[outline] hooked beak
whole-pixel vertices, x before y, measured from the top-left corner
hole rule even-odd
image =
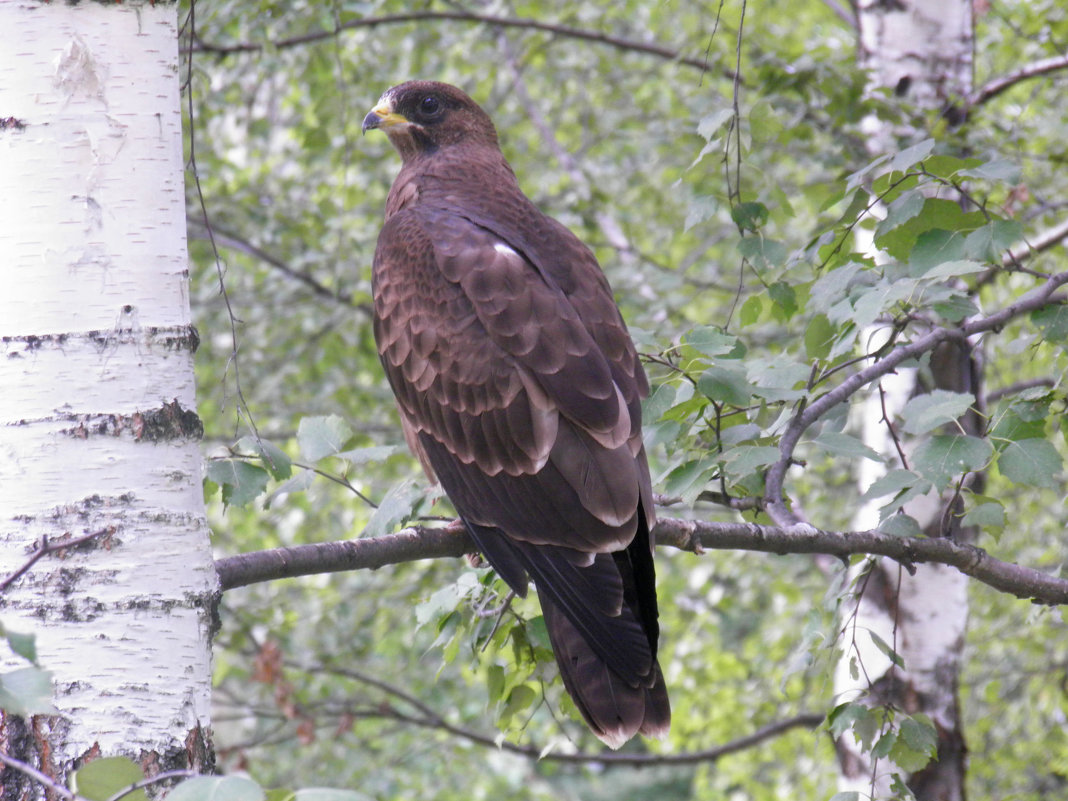
[[[384,97],[365,117],[362,124],[362,133],[372,129],[388,129],[394,126],[408,123],[409,121],[406,117],[393,111],[392,100]]]

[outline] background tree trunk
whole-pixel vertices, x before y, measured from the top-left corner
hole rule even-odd
[[[897,562],[881,559],[863,567],[867,574],[858,578],[856,606],[845,611],[847,649],[836,673],[836,688],[840,702],[866,694],[867,701],[913,714],[923,713],[933,721],[938,735],[937,759],[911,775],[887,759],[873,760],[848,733],[838,741],[842,791],[852,790],[878,798],[893,796],[892,775],[897,772],[920,801],[962,801],[965,796],[966,752],[961,723],[958,694],[961,655],[968,614],[966,576],[942,565],[918,565],[911,575]],[[971,0],[933,4],[910,0],[894,3],[866,0],[857,5],[859,63],[869,74],[870,91],[886,90],[931,114],[924,122],[932,125],[940,114],[955,125],[954,101],[968,95],[972,86],[973,33]],[[897,451],[889,426],[910,398],[936,388],[980,397],[978,361],[970,348],[951,343],[934,352],[927,367],[902,369],[880,381],[865,404],[862,424],[865,442],[896,461]],[[931,495],[907,505],[904,511],[916,520],[927,536],[971,540],[948,509],[953,499]],[[872,155],[897,151],[901,142],[923,137],[922,128],[907,122],[895,125],[873,115],[864,122]],[[853,525],[859,530],[878,527],[878,503],[870,502],[859,510]],[[864,491],[885,469],[866,460],[859,480]],[[898,667],[876,644],[869,631],[891,646],[904,664]],[[976,415],[959,420],[968,434],[979,434],[981,423]],[[910,443],[900,438],[907,455]]]
[[[98,755],[126,755],[142,762],[147,772],[209,765],[210,642],[217,585],[204,510],[192,358],[198,340],[189,312],[175,3],[18,3],[0,3],[0,115],[0,254],[0,348],[0,579],[14,575],[42,545],[89,537],[84,543],[46,555],[0,594],[0,621],[12,630],[35,634],[40,666],[53,674],[57,714],[0,718],[0,750],[65,784],[68,772]],[[38,796],[21,775],[8,768],[0,776],[3,798]]]

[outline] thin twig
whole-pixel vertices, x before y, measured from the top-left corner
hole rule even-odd
[[[36,564],[43,557],[55,552],[79,546],[100,536],[112,532],[113,528],[109,527],[77,538],[49,543],[47,536],[42,536],[39,547],[24,564],[0,583],[0,593],[4,592],[12,584],[20,578]]]
[[[42,772],[23,762],[15,759],[0,751],[0,762],[12,769],[28,777],[66,801],[87,801]]]
[[[750,734],[705,750],[673,754],[593,752],[563,753],[552,751],[536,745],[522,745],[500,740],[499,735],[486,735],[450,722],[426,703],[400,688],[381,679],[351,668],[339,668],[329,665],[318,665],[313,668],[286,663],[291,667],[319,672],[327,672],[372,686],[418,711],[418,716],[406,713],[389,704],[374,708],[396,720],[428,728],[438,729],[481,746],[508,751],[531,759],[571,763],[596,763],[608,766],[627,765],[695,764],[715,761],[724,756],[744,750],[795,728],[813,728],[823,723],[824,715],[819,713],[803,713],[761,727]]]
[[[210,44],[196,39],[190,50],[221,55],[260,51],[269,46],[272,50],[304,45],[336,37],[341,31],[420,21],[448,21],[485,24],[498,27],[537,30],[565,38],[570,38],[602,44],[621,50],[639,52],[706,72],[709,68],[703,59],[684,56],[679,52],[660,45],[628,39],[600,32],[528,18],[514,18],[458,11],[444,12],[426,11],[358,18],[341,24],[334,31],[317,31],[268,43],[240,43],[228,45]],[[734,79],[733,73],[725,71],[726,77]]]
[[[128,795],[146,787],[172,779],[179,778],[190,778],[202,775],[196,771],[188,769],[180,769],[170,771],[162,772],[150,778],[147,778],[134,783],[112,795],[105,801],[118,801]]]

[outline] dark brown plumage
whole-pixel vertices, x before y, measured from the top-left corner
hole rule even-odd
[[[363,129],[383,128],[404,162],[389,195],[374,260],[374,331],[383,366],[397,399],[406,438],[430,475],[437,477],[482,552],[504,580],[521,596],[533,579],[564,684],[593,732],[613,748],[638,733],[659,737],[669,730],[669,699],[656,657],[659,629],[650,531],[655,521],[649,474],[641,436],[640,402],[648,393],[647,379],[595,256],[568,229],[540,212],[522,192],[500,150],[492,121],[466,94],[447,84],[411,81],[388,90],[364,121]]]

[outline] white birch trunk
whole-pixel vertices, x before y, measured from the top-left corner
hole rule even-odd
[[[850,644],[836,672],[835,685],[839,703],[864,696],[872,703],[887,704],[910,714],[922,712],[933,720],[938,736],[938,760],[912,776],[887,759],[873,761],[850,734],[839,739],[840,789],[879,799],[892,797],[891,782],[894,772],[904,778],[919,801],[960,801],[964,798],[965,754],[958,702],[958,676],[968,614],[966,576],[940,565],[918,565],[912,575],[890,560],[876,560],[856,607],[843,613],[850,622],[844,638]],[[970,0],[939,2],[862,0],[857,6],[860,39],[859,62],[869,73],[870,89],[888,88],[917,108],[951,115],[954,99],[966,96],[972,85],[972,8]],[[862,425],[865,443],[894,459],[896,451],[882,416],[893,420],[911,396],[923,392],[916,369],[906,369],[881,379],[882,397],[874,387],[864,408]],[[969,354],[954,345],[931,357],[934,385],[959,392],[977,392]],[[943,498],[921,498],[905,509],[930,536],[941,536]],[[898,138],[915,132],[896,129],[874,116],[864,122],[872,154],[894,151]],[[860,531],[878,525],[877,502],[859,509],[853,524]],[[875,646],[869,631],[891,645],[904,662],[904,669],[898,668]],[[865,491],[883,469],[867,461],[857,480]],[[851,677],[850,659],[863,666],[856,678]]]
[[[192,355],[197,343],[188,301],[176,7],[174,3],[0,2],[0,348],[0,580],[21,567],[41,543],[98,534],[87,544],[44,557],[0,596],[0,622],[14,630],[35,634],[40,665],[53,673],[57,716],[0,717],[0,749],[64,783],[69,770],[98,755],[128,755],[153,772],[209,761],[210,642],[216,581],[203,503]],[[9,771],[3,781],[5,797],[14,789]],[[11,658],[0,669],[23,666]],[[21,798],[41,792],[24,787]]]

